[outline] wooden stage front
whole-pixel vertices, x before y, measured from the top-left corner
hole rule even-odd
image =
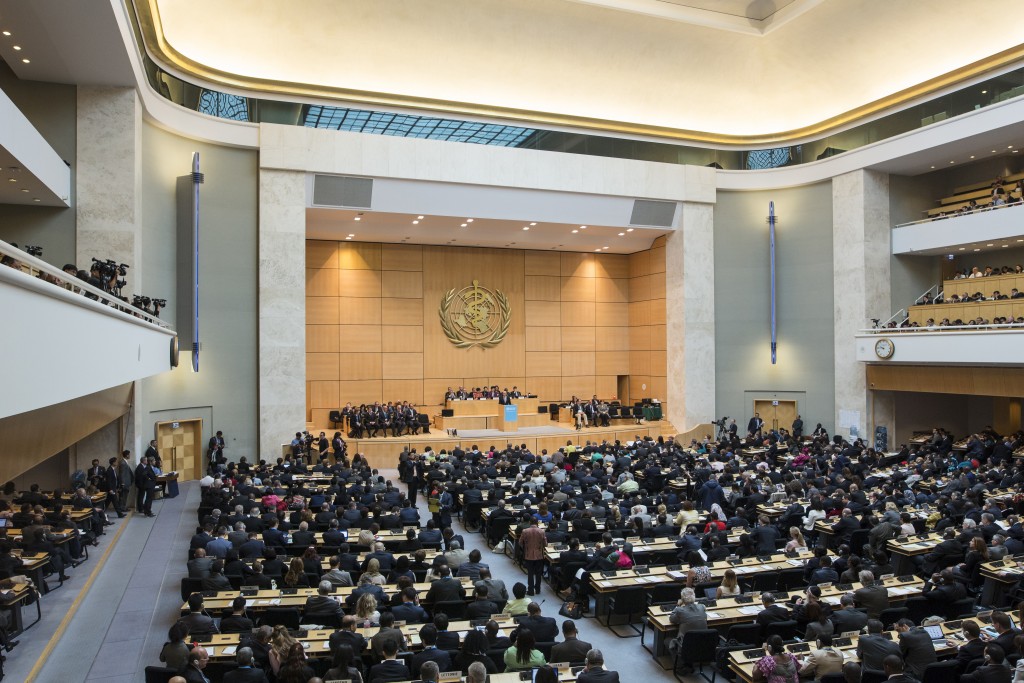
[[[492,446],[503,449],[507,444],[524,445],[536,455],[544,449],[553,452],[570,441],[577,446],[584,446],[587,441],[596,442],[619,440],[623,442],[646,436],[653,437],[675,435],[675,431],[670,422],[662,420],[639,425],[631,424],[612,425],[606,428],[585,428],[578,432],[572,429],[562,434],[531,435],[526,433],[515,435],[475,437],[452,437],[432,427],[430,435],[409,436],[347,440],[349,457],[358,452],[363,454],[374,469],[393,469],[397,467],[399,454],[404,448],[415,449],[421,454],[428,445],[436,452],[443,450],[451,451],[458,444],[466,451],[475,444],[483,451]],[[322,431],[329,435],[336,431],[328,426],[310,427],[309,432],[316,434]],[[552,425],[566,426],[553,421]]]

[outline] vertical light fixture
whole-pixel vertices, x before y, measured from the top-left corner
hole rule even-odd
[[[769,225],[770,255],[770,297],[771,357],[771,362],[773,365],[777,364],[777,332],[776,287],[776,218],[774,208],[774,201],[769,201],[769,213],[767,220]]]
[[[204,181],[204,174],[200,172],[200,159],[198,151],[192,154],[191,172],[176,179],[177,210],[177,295],[176,308],[177,330],[183,339],[189,339],[192,347],[192,372],[199,372],[199,239],[200,197],[199,187]]]
[[[193,213],[192,218],[193,238],[192,284],[193,318],[192,361],[193,371],[198,373],[199,369],[199,250],[200,185],[204,182],[204,175],[200,171],[200,157],[199,152],[194,152],[192,160],[192,171],[191,175],[193,195],[192,200]]]

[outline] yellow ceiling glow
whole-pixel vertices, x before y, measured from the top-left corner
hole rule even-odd
[[[815,135],[1024,57],[1019,32],[1012,21],[992,21],[990,13],[966,11],[959,0],[920,3],[885,0],[825,0],[764,35],[744,34],[566,0],[305,0],[301,3],[272,0],[136,0],[149,47],[171,66],[226,86],[301,96],[344,100],[354,106],[404,107],[559,125],[725,144],[766,143]]]

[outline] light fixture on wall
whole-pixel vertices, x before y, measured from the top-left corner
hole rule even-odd
[[[777,218],[775,214],[774,201],[769,201],[769,214],[767,218],[769,229],[770,273],[770,314],[771,348],[771,361],[773,365],[777,364],[777,332],[776,299],[776,230]]]

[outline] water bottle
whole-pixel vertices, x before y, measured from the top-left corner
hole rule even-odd
[[[271,586],[273,590],[277,590],[278,586],[277,585],[276,580],[272,579],[271,584]]]

